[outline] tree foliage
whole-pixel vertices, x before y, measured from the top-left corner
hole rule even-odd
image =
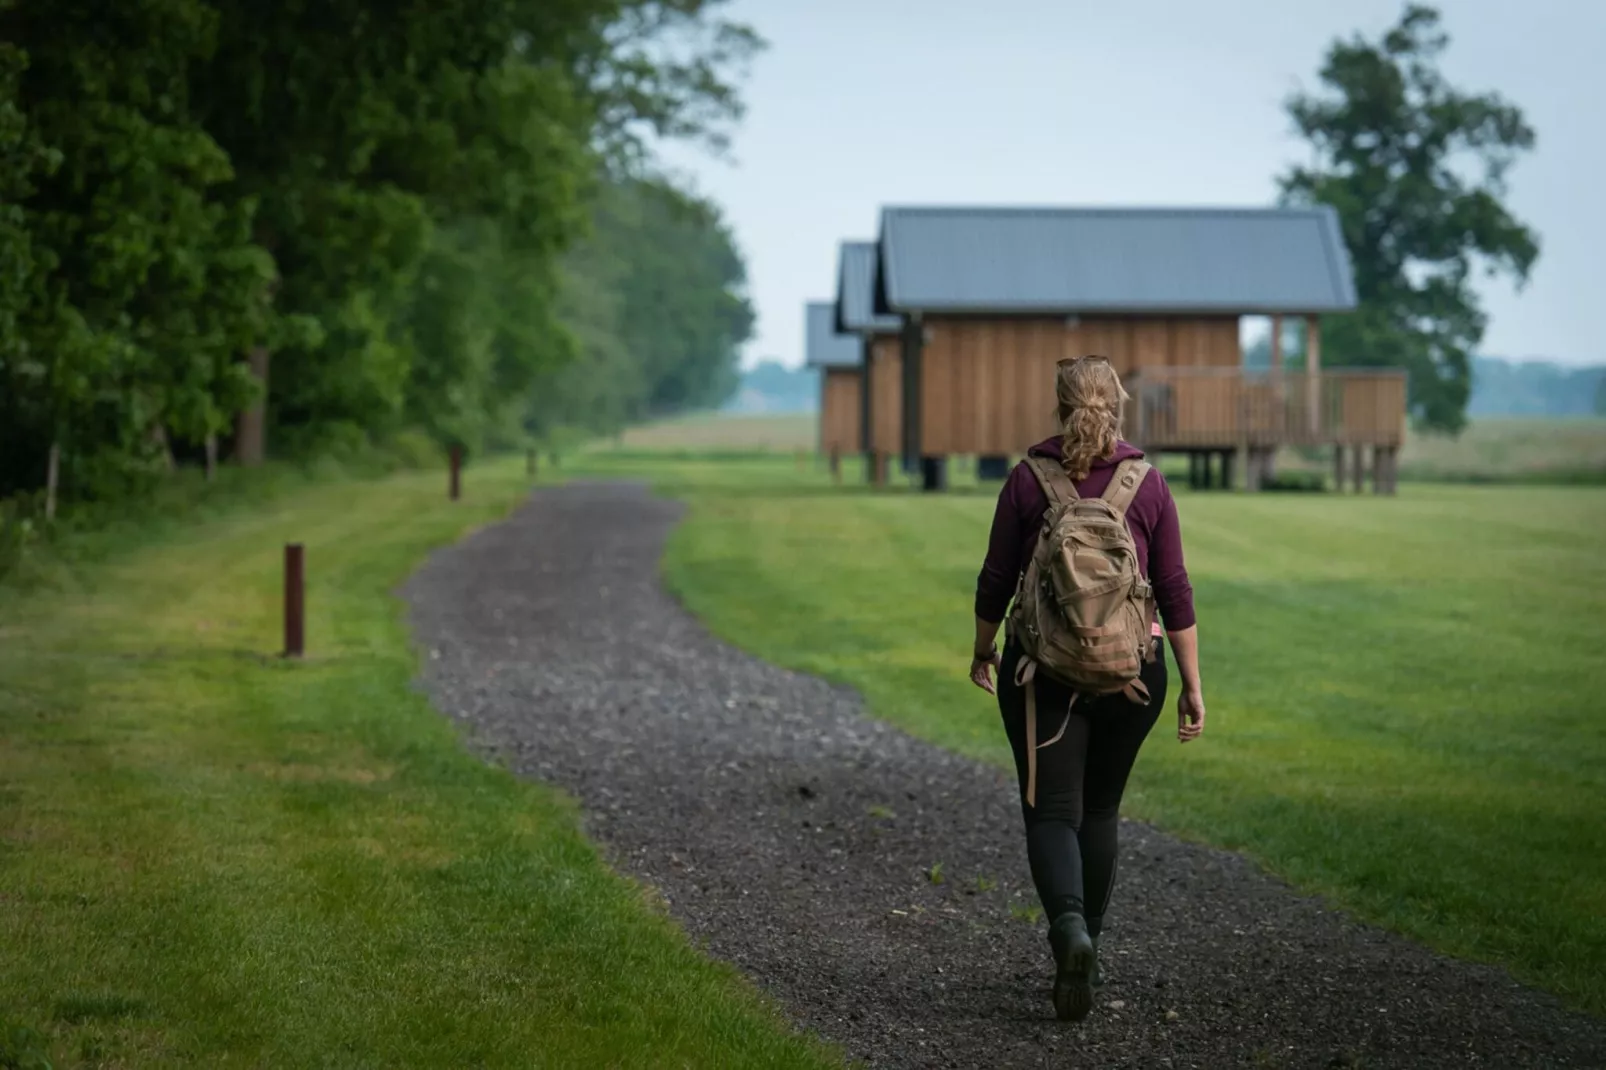
[[[64,492],[79,498],[121,493],[164,471],[171,454],[228,431],[261,389],[243,361],[248,351],[271,353],[266,400],[270,439],[279,449],[314,453],[326,443],[420,427],[440,439],[473,445],[516,434],[566,383],[595,382],[594,396],[567,395],[563,417],[596,423],[711,400],[730,385],[731,352],[748,331],[741,262],[714,207],[647,174],[655,138],[696,138],[718,152],[741,113],[735,81],[761,42],[720,15],[724,0],[476,0],[398,6],[365,0],[260,4],[254,0],[129,0],[112,6],[67,0],[0,0],[0,497],[40,486],[53,443],[64,455]]]
[[[745,266],[714,205],[659,178],[639,177],[611,183],[597,202],[591,236],[567,260],[560,309],[586,359],[541,378],[526,409],[525,425],[538,434],[575,419],[592,431],[608,432],[634,421],[690,409],[718,406],[736,390],[738,349],[751,335],[755,316],[745,295]]]
[[[1322,337],[1324,362],[1347,365],[1404,366],[1410,373],[1410,400],[1414,414],[1426,426],[1451,431],[1461,428],[1471,385],[1470,354],[1482,338],[1486,320],[1473,286],[1474,274],[1505,275],[1524,284],[1539,253],[1538,237],[1504,206],[1507,173],[1520,154],[1534,147],[1535,135],[1518,108],[1496,93],[1467,93],[1448,84],[1437,65],[1449,42],[1434,8],[1413,4],[1377,42],[1356,38],[1334,42],[1319,73],[1324,93],[1294,95],[1286,105],[1297,129],[1314,150],[1315,163],[1292,169],[1279,180],[1284,199],[1291,203],[1323,202],[1336,208],[1355,271],[1360,310],[1331,320]]]

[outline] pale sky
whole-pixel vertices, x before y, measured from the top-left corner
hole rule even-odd
[[[675,146],[665,159],[724,207],[747,261],[758,325],[743,364],[771,356],[793,365],[802,359],[804,301],[833,297],[838,241],[874,238],[882,204],[1259,205],[1274,199],[1274,175],[1306,152],[1291,135],[1281,101],[1297,87],[1316,88],[1316,71],[1332,38],[1360,31],[1372,38],[1396,20],[1404,4],[1388,0],[844,0],[735,0],[728,10],[770,40],[744,89],[749,111],[734,141],[732,165]],[[1497,89],[1524,109],[1539,144],[1511,173],[1509,206],[1541,235],[1541,255],[1528,286],[1520,293],[1504,282],[1482,286],[1489,323],[1482,352],[1519,358],[1542,356],[1572,365],[1606,361],[1606,64],[1606,0],[1444,0],[1438,5],[1452,39],[1443,67],[1453,83],[1467,90]]]

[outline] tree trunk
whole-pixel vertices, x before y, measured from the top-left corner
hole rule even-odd
[[[56,505],[59,476],[59,468],[60,454],[59,443],[53,441],[49,449],[47,468],[45,511],[45,520],[53,520],[56,512]]]
[[[238,414],[236,419],[235,458],[238,464],[247,467],[259,466],[264,462],[266,445],[265,423],[270,355],[268,347],[259,345],[252,348],[247,358],[251,373],[260,385],[259,397],[251,407]]]
[[[164,427],[160,424],[155,424],[149,434],[150,440],[160,449],[165,470],[171,474],[176,468],[176,463],[172,453],[170,442]]]
[[[215,432],[207,435],[205,442],[206,481],[210,483],[214,480],[216,472],[217,454],[217,437]]]

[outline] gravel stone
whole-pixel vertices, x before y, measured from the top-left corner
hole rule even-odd
[[[540,491],[511,518],[436,553],[405,586],[427,691],[486,754],[573,794],[611,865],[654,888],[695,943],[744,970],[802,1029],[816,1032],[873,1067],[1169,1067],[1173,1068],[1606,1067],[1606,1022],[1571,1011],[1495,969],[1446,958],[1300,895],[1240,856],[1184,843],[1140,823],[1123,822],[1122,871],[1102,947],[1105,979],[1093,1017],[1078,1026],[1052,1020],[1050,956],[1029,879],[1012,776],[915,739],[865,714],[852,691],[771,666],[715,640],[659,586],[658,559],[682,508],[633,484],[592,483]]]

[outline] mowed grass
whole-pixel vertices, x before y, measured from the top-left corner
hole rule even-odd
[[[428,549],[501,515],[525,488],[516,465],[468,469],[466,501],[447,504],[440,473],[307,490],[129,551],[93,568],[76,589],[22,597],[0,589],[0,1066],[21,1065],[25,1048],[49,1055],[57,1067],[660,1067],[841,1065],[829,1051],[789,1033],[733,971],[700,956],[640,889],[611,873],[579,832],[576,809],[551,789],[522,782],[470,755],[454,729],[409,686],[417,667],[392,590]],[[309,658],[300,665],[278,660],[281,544],[294,538],[307,544]]]
[[[1273,871],[1358,913],[1454,954],[1497,963],[1593,1012],[1606,1012],[1606,669],[1599,630],[1606,608],[1606,491],[1592,488],[1466,488],[1406,486],[1395,500],[1368,496],[1177,494],[1200,617],[1210,728],[1201,743],[1181,748],[1163,719],[1138,762],[1126,810],[1186,837],[1246,851]],[[987,760],[1008,762],[994,704],[966,682],[973,591],[994,501],[987,488],[939,496],[867,492],[852,480],[834,489],[817,470],[760,460],[611,465],[600,455],[587,462],[600,472],[631,472],[692,503],[688,519],[673,537],[664,570],[671,587],[716,633],[772,661],[856,685],[876,714],[929,739]]]

